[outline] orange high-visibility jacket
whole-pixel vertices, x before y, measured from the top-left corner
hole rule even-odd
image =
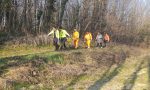
[[[92,35],[89,31],[89,33],[86,33],[84,37],[85,40],[92,40]]]
[[[109,41],[110,41],[110,38],[108,34],[106,34],[105,33],[104,40]]]
[[[79,39],[79,33],[80,32],[76,31],[73,33],[73,37],[71,38],[75,39]]]

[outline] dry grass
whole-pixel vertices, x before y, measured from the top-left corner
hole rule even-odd
[[[146,88],[141,88],[143,84],[144,85],[149,85],[147,84],[148,76],[149,74],[144,71],[149,70],[148,67],[147,62],[144,61],[141,65],[141,63],[143,59],[148,59],[148,50],[133,47],[129,47],[125,45],[120,45],[114,44],[114,45],[101,49],[100,48],[84,49],[73,50],[60,52],[47,52],[42,51],[44,53],[41,53],[35,54],[40,51],[37,50],[37,52],[33,54],[28,55],[29,53],[24,53],[27,54],[27,55],[11,57],[3,58],[0,59],[1,63],[0,64],[0,68],[2,72],[1,77],[2,80],[3,78],[3,82],[8,82],[9,80],[13,80],[7,85],[11,87],[9,88],[21,89],[25,88],[25,90],[35,89],[39,88],[45,90],[45,89],[52,90],[50,89],[59,90],[61,89],[66,90],[87,90],[87,89],[91,90],[94,88],[95,90],[99,89],[106,90],[112,89],[110,90],[120,90],[123,88],[131,88],[131,87],[136,90],[138,88],[144,89]],[[117,66],[115,62],[116,62],[116,59],[123,61]],[[127,58],[124,62],[123,58],[124,59]],[[126,54],[125,56],[123,55]]]

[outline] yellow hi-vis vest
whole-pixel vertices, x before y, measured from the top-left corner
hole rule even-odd
[[[61,29],[59,33],[59,37],[61,38],[65,38],[66,36],[70,36],[67,32],[66,30]]]

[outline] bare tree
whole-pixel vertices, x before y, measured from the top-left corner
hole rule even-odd
[[[133,33],[135,34],[135,35],[140,33],[142,29],[146,29],[148,31],[149,24],[150,14],[149,0],[145,0],[145,2],[141,0],[0,0],[0,31],[7,34],[7,36],[30,36],[35,35],[35,36],[40,34],[47,33],[50,28],[55,25],[58,26],[62,26],[64,27],[71,32],[73,28],[78,28],[80,31],[81,37],[86,31],[90,31],[94,34],[97,32],[102,32],[106,31],[106,32],[110,33],[114,40],[118,41],[116,40],[123,38],[128,39],[124,37],[126,37],[131,38]],[[119,40],[122,41],[124,40]]]

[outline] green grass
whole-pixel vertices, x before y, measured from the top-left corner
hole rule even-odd
[[[39,59],[46,64],[64,64],[64,58],[63,54],[56,52],[45,52],[43,53],[33,54],[18,56],[10,57],[0,58],[0,74],[1,72],[0,76],[1,75],[7,72],[7,70],[9,67],[13,67],[23,64],[33,61],[35,62],[39,60]],[[42,64],[40,64],[39,68],[38,66],[39,70],[40,70],[44,69],[44,65]]]
[[[8,45],[6,46],[0,46],[1,47],[3,48],[0,48],[0,58],[10,57],[19,56],[31,54],[40,53],[51,51],[53,50],[53,47],[51,46],[43,46],[37,47],[26,45],[9,45],[11,46]]]
[[[74,85],[81,80],[84,80],[86,78],[86,74],[82,74],[78,76],[73,79],[68,85],[69,87]]]
[[[64,59],[63,54],[56,52],[45,52],[43,53],[33,54],[18,56],[10,57],[0,58],[0,73],[1,73],[0,75],[5,75],[3,74],[7,73],[9,68],[14,67],[19,65],[24,64],[27,62],[33,61],[35,62],[39,60],[39,59],[44,61],[44,65],[43,63],[38,66],[37,67],[39,71],[43,70],[45,68],[45,64],[50,64],[48,63],[53,64],[64,64]],[[18,82],[20,83],[15,83],[14,86],[14,90],[19,90],[24,87],[30,90],[29,88],[31,85],[27,83]],[[51,90],[51,88],[46,88],[44,87],[39,90]]]
[[[20,62],[25,62],[29,60],[32,60],[38,58],[46,59],[47,62],[49,62],[63,64],[64,59],[62,54],[57,52],[53,52],[53,50],[52,46],[41,46],[35,47],[27,45],[18,45],[20,46],[15,45],[7,46],[9,45],[5,46],[2,46],[4,47],[0,49],[0,67],[4,65],[9,63],[10,61],[13,62],[19,61]]]
[[[28,89],[29,88],[31,84],[25,83],[14,83],[14,90],[19,90],[24,87],[24,88]]]
[[[13,86],[14,89],[12,90],[22,90],[23,89],[24,90],[23,88],[25,88],[25,90],[53,90],[52,89],[51,87],[40,87],[37,85],[33,85],[23,82],[25,83],[14,83],[14,88]]]
[[[88,78],[87,74],[80,74],[80,75],[73,77],[71,81],[70,79],[70,82],[66,85],[64,89],[69,90],[74,90],[73,86],[78,83],[78,82]]]
[[[64,63],[64,59],[62,54],[56,54],[54,55],[50,55],[46,56],[47,60],[52,62],[53,64],[56,63],[63,64]]]

